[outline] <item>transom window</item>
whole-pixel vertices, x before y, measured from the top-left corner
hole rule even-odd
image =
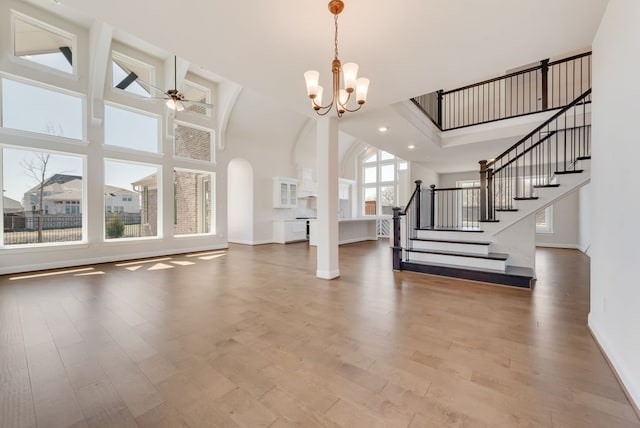
[[[392,208],[398,204],[398,194],[399,188],[398,175],[398,171],[406,169],[407,163],[403,160],[398,158],[392,154],[381,150],[377,150],[373,152],[369,151],[365,153],[362,163],[362,181],[363,213],[365,216],[370,215],[392,215]]]
[[[152,94],[151,85],[155,85],[155,69],[150,65],[117,52],[112,52],[112,83],[114,88],[120,89],[133,94],[149,98]],[[159,96],[162,94],[154,94]]]
[[[76,36],[59,29],[26,16],[14,13],[13,17],[14,31],[14,56],[66,73],[73,74],[75,69],[73,56],[76,49]]]

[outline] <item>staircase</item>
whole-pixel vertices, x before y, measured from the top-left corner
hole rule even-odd
[[[480,186],[472,187],[439,189],[434,185],[423,189],[421,181],[416,181],[416,187],[406,208],[394,208],[394,270],[404,270],[531,289],[535,280],[535,214],[590,181],[591,127],[591,89],[588,89],[493,160],[480,162]]]

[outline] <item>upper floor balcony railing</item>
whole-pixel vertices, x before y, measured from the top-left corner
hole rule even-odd
[[[442,90],[413,98],[412,102],[425,113],[440,130],[449,130],[521,116],[564,107],[591,87],[591,51],[554,61],[542,60],[539,65],[498,77],[451,90]]]

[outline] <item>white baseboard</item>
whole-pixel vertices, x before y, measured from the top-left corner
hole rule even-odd
[[[571,249],[575,249],[580,250],[580,246],[576,244],[551,243],[546,243],[536,242],[536,247],[554,248]]]
[[[339,270],[325,271],[327,270],[317,270],[316,273],[316,277],[321,279],[325,279],[329,280],[337,278],[341,275]]]
[[[257,240],[259,241],[251,240],[235,240],[229,239],[228,242],[230,243],[246,245],[259,245],[275,243],[271,240]]]
[[[133,260],[146,258],[179,254],[206,251],[227,249],[229,245],[225,244],[200,246],[187,248],[169,249],[154,251],[149,251],[138,253],[128,253],[124,255],[112,255],[100,257],[56,261],[47,263],[43,263],[31,264],[0,268],[0,275],[55,269],[89,265],[103,263],[107,263],[128,260]]]
[[[640,417],[640,387],[635,379],[628,375],[628,370],[620,363],[620,359],[616,357],[614,352],[596,326],[590,313],[588,317],[588,328],[591,334],[611,368],[639,419]]]

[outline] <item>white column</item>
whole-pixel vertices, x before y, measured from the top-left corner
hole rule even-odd
[[[318,184],[317,213],[318,238],[317,243],[317,268],[316,277],[324,279],[332,279],[340,276],[338,258],[338,176],[339,166],[338,143],[338,123],[336,117],[322,117],[317,122],[317,180]]]

